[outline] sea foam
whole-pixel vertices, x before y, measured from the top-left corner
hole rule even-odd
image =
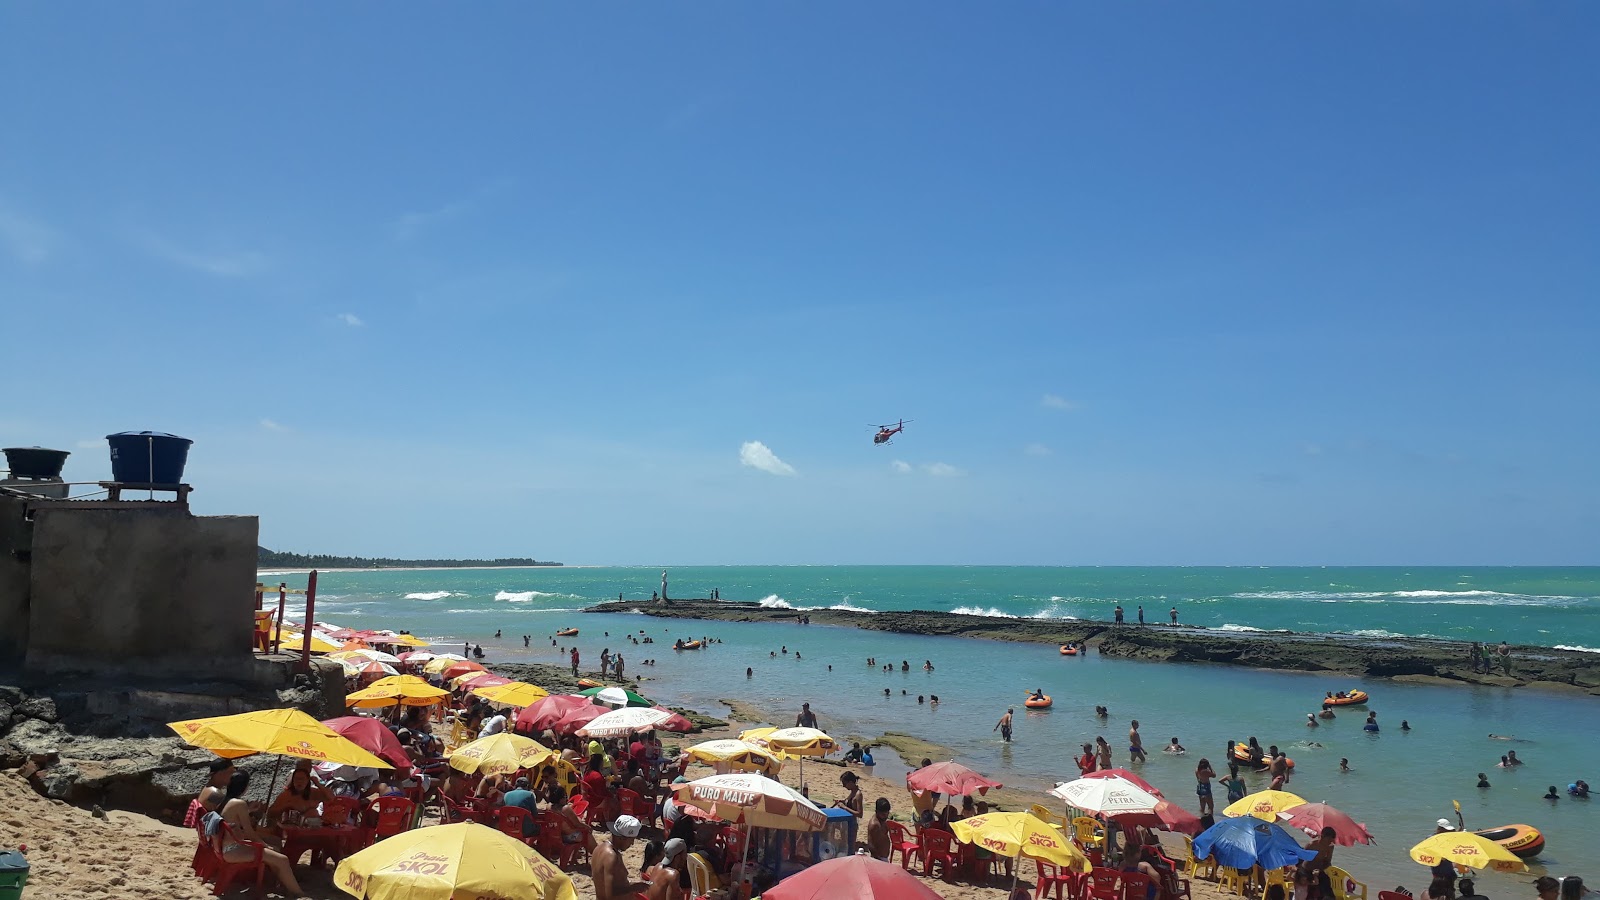
[[[404,599],[427,601],[434,601],[459,595],[450,591],[437,591],[433,592],[417,592],[404,595]]]
[[[976,616],[1015,619],[1019,618],[1019,616],[1002,611],[995,607],[984,608],[973,606],[960,606],[949,611],[954,614]]]
[[[555,593],[535,591],[512,592],[501,590],[493,597],[497,601],[520,602],[530,602],[540,598],[550,598],[583,599],[576,595],[561,593]]]

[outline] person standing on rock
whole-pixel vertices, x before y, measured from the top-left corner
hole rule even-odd
[[[1178,623],[1178,613],[1175,606],[1173,606],[1170,611],[1170,620],[1172,625],[1176,626]]]
[[[1114,624],[1124,624],[1124,610],[1119,603],[1114,610]]]
[[[1144,625],[1145,623],[1144,611],[1142,605],[1139,605],[1137,611],[1137,620],[1139,625]]]
[[[1505,675],[1511,676],[1511,656],[1509,646],[1505,641],[1502,641],[1496,651],[1499,656],[1503,671]]]

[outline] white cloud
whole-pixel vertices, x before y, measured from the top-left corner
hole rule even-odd
[[[748,441],[741,445],[739,457],[742,465],[780,476],[794,476],[798,473],[793,467],[780,459],[764,443],[757,441]]]
[[[281,432],[289,430],[287,427],[269,418],[262,418],[259,425],[265,430],[277,432]]]
[[[0,245],[13,257],[23,263],[34,264],[42,262],[50,256],[58,242],[58,236],[55,231],[39,222],[6,209],[0,209]]]
[[[923,469],[928,475],[938,477],[955,477],[965,474],[961,469],[946,463],[940,462],[923,464]]]
[[[1065,411],[1071,411],[1079,408],[1079,404],[1061,396],[1053,394],[1047,393],[1041,397],[1040,405],[1044,408]]]
[[[148,232],[142,232],[136,239],[150,253],[171,263],[205,274],[221,277],[243,277],[257,274],[267,269],[268,261],[265,255],[254,251],[231,251],[209,252],[182,246],[164,237]]]
[[[909,463],[901,460],[895,460],[891,462],[891,467],[894,472],[898,474],[906,474],[912,472],[913,468]]]
[[[1023,448],[1023,453],[1028,456],[1039,457],[1049,456],[1052,452],[1049,447],[1041,443],[1034,442],[1026,444]]]
[[[365,325],[364,321],[352,313],[345,312],[337,315],[335,319],[342,324],[352,327],[361,327]]]

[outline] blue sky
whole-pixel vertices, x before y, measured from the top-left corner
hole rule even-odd
[[[189,473],[200,512],[260,514],[263,542],[276,548],[388,555],[525,555],[593,563],[1594,563],[1599,544],[1600,189],[1595,4],[742,4],[382,6],[100,4],[92,10],[12,1],[0,14],[0,304],[9,337],[0,440],[73,449],[69,478],[107,478],[103,434],[147,427],[195,438]],[[893,446],[873,447],[868,424],[915,419]]]

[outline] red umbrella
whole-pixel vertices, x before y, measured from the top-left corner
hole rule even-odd
[[[867,856],[849,855],[835,858],[809,867],[765,891],[762,896],[768,900],[940,900],[940,895],[902,868]]]
[[[610,709],[590,703],[570,708],[550,727],[558,733],[573,733],[584,726],[597,717],[611,711]]]
[[[594,706],[587,697],[568,695],[550,695],[522,709],[516,717],[516,730],[526,733],[535,733],[552,728],[569,711],[575,708]]]
[[[1286,816],[1287,824],[1301,829],[1311,836],[1318,836],[1324,827],[1334,828],[1336,842],[1342,846],[1351,846],[1357,843],[1369,844],[1373,841],[1364,824],[1357,823],[1345,813],[1325,803],[1320,802],[1303,804],[1292,808],[1279,815]]]
[[[1158,797],[1163,797],[1162,792],[1137,775],[1128,770],[1119,768],[1101,770],[1081,776],[1085,778],[1121,778],[1130,782],[1144,790]]]
[[[326,720],[322,723],[349,740],[392,764],[403,777],[409,773],[412,767],[412,761],[404,747],[389,729],[379,719],[363,716],[349,716]]]
[[[448,681],[458,676],[472,672],[486,671],[484,666],[472,661],[456,661],[442,671],[441,676],[443,680]]]
[[[942,794],[964,796],[976,793],[985,794],[989,788],[1000,788],[1003,784],[985,778],[978,773],[960,764],[951,762],[935,763],[908,773],[906,777],[907,787],[914,791],[930,791]]]
[[[1162,799],[1151,812],[1122,813],[1108,816],[1117,822],[1126,826],[1144,826],[1193,836],[1199,834],[1202,829],[1200,819],[1192,813],[1170,801]]]
[[[671,710],[658,706],[651,708],[664,712],[669,713],[670,717],[654,726],[655,730],[659,730],[680,733],[686,733],[693,730],[694,724],[684,716]]]
[[[456,686],[456,690],[482,688],[512,683],[511,680],[493,674],[486,671],[464,680]]]

